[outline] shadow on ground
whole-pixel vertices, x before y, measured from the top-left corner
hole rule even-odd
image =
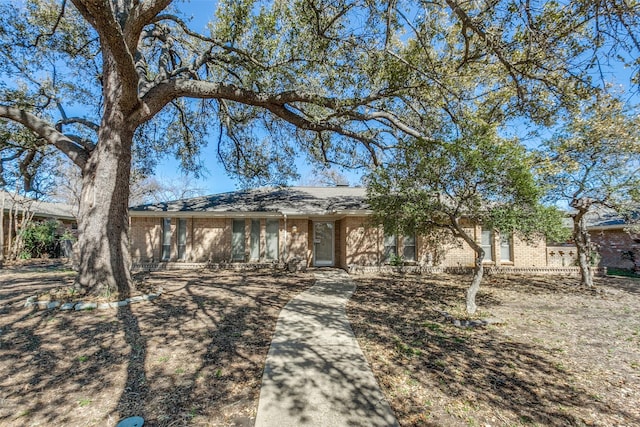
[[[4,426],[42,425],[113,426],[122,418],[136,415],[144,417],[148,426],[185,425],[189,424],[242,425],[253,424],[264,362],[279,311],[292,296],[310,286],[314,280],[308,275],[209,272],[205,271],[153,273],[141,281],[141,289],[163,287],[165,292],[158,300],[114,309],[72,312],[23,309],[14,303],[5,311],[0,321],[0,423]],[[12,286],[0,276],[0,289]]]
[[[456,328],[435,310],[454,311],[463,304],[468,278],[461,276],[442,276],[434,279],[403,277],[358,279],[358,288],[348,306],[348,314],[355,332],[396,414],[401,425],[463,426],[470,425],[540,425],[563,426],[602,425],[640,425],[640,419],[634,405],[614,406],[576,380],[574,374],[541,342],[523,337],[505,335],[499,326],[471,330]],[[552,298],[551,290],[570,293],[576,291],[542,281],[520,287],[520,291],[541,292],[543,298]],[[503,304],[499,292],[486,292],[486,283],[478,298],[478,305],[482,308]],[[517,291],[521,279],[513,281],[498,279],[493,285]],[[510,321],[518,322],[519,313],[515,313]],[[522,293],[523,300],[532,294]]]

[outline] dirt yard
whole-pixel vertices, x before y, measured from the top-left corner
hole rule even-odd
[[[442,275],[426,278],[411,276],[356,278],[359,286],[347,309],[353,328],[402,426],[481,426],[553,425],[640,426],[640,279],[599,279],[597,292],[576,288],[574,279],[489,278],[483,285],[478,298],[480,317],[498,318],[501,323],[473,329],[457,329],[438,312],[445,311],[461,318],[467,277]],[[312,275],[194,271],[158,272],[137,277],[142,293],[164,288],[161,298],[116,309],[77,312],[23,308],[26,297],[38,294],[45,300],[47,290],[59,296],[72,284],[74,273],[60,270],[60,266],[39,265],[0,271],[0,426],[115,426],[118,420],[135,414],[145,417],[145,426],[253,426],[263,366],[279,311],[296,294],[313,284]]]
[[[114,426],[122,418],[137,415],[146,418],[145,426],[222,425],[253,425],[264,363],[277,317],[281,309],[292,297],[312,284],[312,275],[194,271],[156,272],[139,279],[141,291],[149,292],[163,286],[164,292],[159,299],[114,309],[81,311],[66,311],[23,308],[26,297],[54,289],[65,289],[72,284],[74,274],[45,267],[37,269],[20,269],[0,272],[0,426]]]
[[[640,426],[640,279],[605,278],[597,279],[597,292],[576,287],[576,279],[560,278],[518,278],[492,277],[485,281],[478,296],[481,317],[499,318],[499,324],[471,329],[457,328],[437,311],[444,311],[462,318],[464,293],[470,277],[444,275],[430,278],[404,277],[372,277],[357,279],[359,286],[348,307],[348,314],[360,343],[402,426]]]

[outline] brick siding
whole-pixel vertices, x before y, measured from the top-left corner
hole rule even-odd
[[[335,222],[335,265],[345,269],[352,265],[373,266],[381,264],[384,250],[384,231],[379,227],[373,226],[368,216],[347,216]],[[233,220],[229,218],[187,218],[187,240],[185,262],[207,263],[222,263],[231,261],[231,241]],[[442,267],[473,267],[475,255],[470,246],[460,239],[444,244],[437,244],[426,236],[416,236],[416,265]],[[283,217],[279,222],[279,261],[284,262],[297,257],[307,266],[313,265],[313,221],[306,219],[286,219],[286,231]],[[133,261],[139,263],[160,261],[162,245],[162,218],[132,217],[131,222],[131,250]],[[510,261],[487,262],[487,266],[536,267],[546,267],[549,256],[543,239],[529,243],[514,235],[511,245]],[[265,262],[266,232],[266,218],[260,218],[260,260],[251,260]],[[171,256],[169,262],[177,261],[177,218],[172,218]],[[245,221],[245,260],[249,260],[251,223],[248,217]],[[466,222],[463,226],[480,244],[482,228]],[[498,234],[493,233],[493,260],[500,258],[500,240]],[[403,237],[398,238],[398,251],[402,253]]]
[[[640,271],[640,234],[635,234],[629,233],[621,229],[615,230],[602,230],[590,232],[592,243],[596,245],[596,248],[600,256],[599,262],[599,266],[627,269],[633,270],[634,268]]]

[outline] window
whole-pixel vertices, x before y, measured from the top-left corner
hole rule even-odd
[[[387,262],[391,261],[392,257],[397,256],[397,239],[395,235],[384,235],[384,250],[383,261]]]
[[[277,260],[279,256],[278,250],[279,246],[279,219],[266,219],[266,260]]]
[[[405,235],[403,239],[403,257],[405,261],[416,261],[416,242],[415,235]]]
[[[245,257],[245,219],[234,219],[232,227],[232,261],[244,261]]]
[[[186,257],[186,246],[187,220],[184,218],[178,218],[178,259],[183,261]]]
[[[500,242],[500,257],[501,261],[505,261],[509,262],[512,261],[511,250],[511,238],[509,235],[505,234],[506,235],[501,235]]]
[[[481,239],[481,246],[485,253],[484,260],[487,261],[493,261],[493,232],[490,230],[482,230]]]
[[[163,218],[162,223],[162,247],[161,260],[166,261],[170,259],[171,237],[171,218]]]
[[[398,236],[394,235],[384,235],[384,257],[383,261],[390,262],[392,258],[401,255],[404,261],[416,261],[416,242],[415,235],[404,235],[402,239],[401,253],[398,248],[400,247]]]
[[[260,219],[252,219],[251,222],[250,247],[250,261],[256,261],[260,259]]]

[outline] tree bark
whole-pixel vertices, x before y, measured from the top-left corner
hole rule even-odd
[[[82,186],[78,220],[77,262],[79,272],[75,284],[90,294],[112,299],[116,296],[123,300],[130,295],[133,287],[130,271],[128,200],[133,138],[138,122],[129,117],[138,102],[135,84],[125,80],[135,78],[122,69],[123,52],[114,51],[109,44],[110,37],[101,37],[103,64],[103,87],[104,109],[98,133],[98,141],[90,152],[85,163],[81,165]]]
[[[111,298],[117,295],[120,299],[128,297],[132,289],[130,269],[128,204],[133,130],[128,127],[121,112],[113,111],[105,114],[98,137],[99,143],[93,151],[82,171],[82,190],[78,220],[78,276],[75,284],[93,295]]]
[[[474,268],[474,272],[472,282],[466,293],[466,306],[468,314],[473,314],[477,311],[477,306],[475,301],[477,292],[479,291],[480,286],[483,276],[483,268],[484,250],[478,245],[479,251],[474,248],[476,251],[476,255]]]
[[[590,258],[591,246],[590,237],[586,226],[585,217],[587,210],[580,209],[573,217],[573,236],[577,251],[577,256],[581,277],[581,286],[592,287],[594,286]]]
[[[10,260],[14,260],[14,253],[13,248],[14,250],[13,239],[13,226],[14,228],[13,221],[13,214],[15,207],[15,202],[14,205],[10,207],[8,219],[9,219],[8,232],[8,259]]]
[[[450,215],[451,227],[454,234],[462,238],[474,251],[476,255],[475,259],[473,279],[471,284],[466,293],[466,307],[468,314],[475,314],[477,307],[475,300],[483,277],[483,261],[485,253],[481,246],[475,240],[472,236],[468,235],[460,225],[457,218]]]

